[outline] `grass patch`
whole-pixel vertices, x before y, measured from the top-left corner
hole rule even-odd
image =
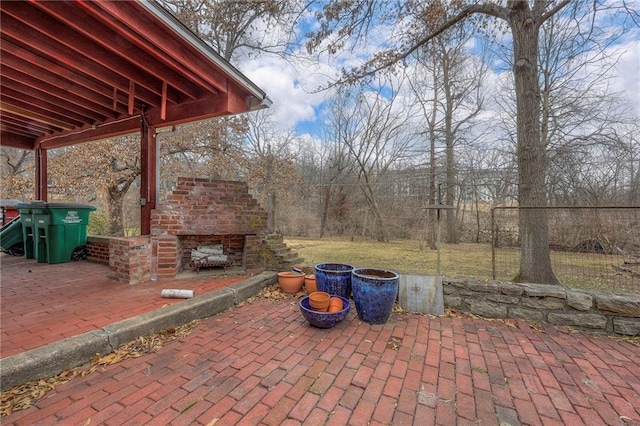
[[[335,237],[320,239],[286,237],[285,243],[305,259],[305,263],[314,264],[327,262],[346,263],[358,267],[373,267],[393,270],[405,274],[410,273],[435,275],[437,271],[437,250],[421,249],[418,241],[410,240],[394,240],[387,243],[382,243],[367,239],[357,238],[353,241],[349,238],[339,238]],[[450,276],[491,277],[491,250],[488,245],[474,244],[460,244],[454,245],[442,244],[440,258],[440,269],[442,274]]]
[[[437,271],[437,250],[421,249],[418,241],[406,240],[395,240],[385,243],[365,239],[333,238],[316,239],[308,238],[292,238],[286,237],[285,243],[305,259],[305,263],[312,265],[318,263],[330,262],[345,263],[358,267],[371,267],[389,269],[405,274],[410,273],[435,275]],[[440,251],[440,270],[443,275],[452,276],[453,270],[457,276],[491,276],[491,251],[489,247],[478,244],[442,244]],[[464,257],[464,264],[457,260]]]
[[[305,264],[311,265],[327,262],[346,263],[358,267],[373,267],[392,270],[402,274],[414,274],[437,275],[437,250],[421,249],[418,240],[394,240],[387,243],[361,238],[356,239],[333,237],[320,239],[312,238],[287,237],[284,242],[306,260]],[[622,293],[640,293],[640,279],[617,273],[613,266],[622,264],[624,260],[621,256],[552,251],[552,263],[557,277],[564,286],[589,290],[598,290]],[[470,243],[450,244],[442,243],[440,253],[440,274],[449,277],[470,277],[482,279],[492,279],[492,260],[491,247],[487,244],[476,244]],[[519,249],[498,249],[496,253],[496,280],[509,280],[515,276],[518,270]]]

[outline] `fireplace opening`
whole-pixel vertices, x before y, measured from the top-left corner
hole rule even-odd
[[[191,235],[187,236],[178,236],[179,244],[179,257],[181,260],[180,271],[193,270],[198,272],[202,269],[231,269],[235,270],[240,269],[245,269],[244,261],[245,243],[245,235],[224,235],[220,236],[212,235]]]

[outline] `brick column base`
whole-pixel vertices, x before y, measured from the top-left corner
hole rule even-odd
[[[126,282],[130,284],[137,284],[147,281],[151,278],[150,264],[151,266],[151,246],[149,236],[138,236],[140,237],[110,238],[109,243],[109,265],[116,278],[120,282]]]

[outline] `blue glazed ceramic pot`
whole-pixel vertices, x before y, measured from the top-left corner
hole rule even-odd
[[[331,295],[337,295],[348,299],[351,295],[352,288],[351,281],[352,272],[355,268],[352,266],[347,264],[331,263],[324,263],[315,266],[316,283],[318,291],[328,292]]]
[[[385,324],[389,318],[398,293],[399,279],[399,275],[392,271],[368,268],[363,269],[355,269],[352,274],[352,281],[353,298],[358,316],[361,320],[370,324]]]

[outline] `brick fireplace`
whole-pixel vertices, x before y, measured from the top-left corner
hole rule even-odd
[[[191,250],[204,245],[221,245],[231,267],[256,270],[261,268],[261,239],[266,235],[267,214],[249,193],[246,183],[242,182],[195,178],[179,178],[176,189],[171,192],[163,203],[158,205],[151,215],[151,275],[161,279],[174,278],[178,272],[191,267]]]

